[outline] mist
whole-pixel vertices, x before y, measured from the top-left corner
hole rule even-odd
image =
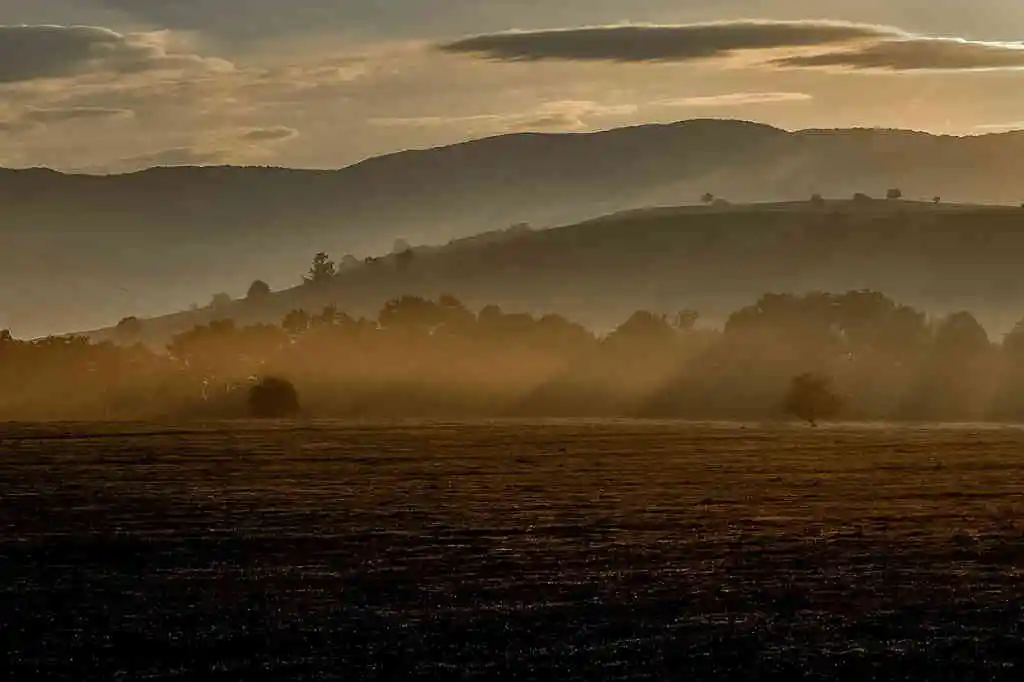
[[[117,327],[115,340],[95,343],[80,336],[25,342],[5,336],[0,347],[0,420],[79,420],[228,419],[250,417],[248,400],[256,383],[271,376],[294,385],[304,417],[387,418],[606,417],[660,417],[702,419],[775,420],[788,418],[782,400],[797,376],[813,374],[826,379],[842,407],[836,416],[845,420],[1016,421],[1024,418],[1024,325],[1018,325],[1001,344],[993,343],[975,317],[965,310],[937,320],[875,292],[853,291],[843,294],[768,294],[729,315],[721,329],[701,323],[698,311],[682,310],[670,316],[639,310],[601,336],[562,316],[507,313],[492,305],[473,312],[452,295],[434,301],[407,295],[388,302],[374,318],[355,318],[332,306],[313,313],[293,309],[276,325],[240,325],[227,318],[177,333],[164,349],[150,349],[138,341],[145,327],[137,318],[127,318]],[[263,292],[247,302],[252,308],[261,305]]]

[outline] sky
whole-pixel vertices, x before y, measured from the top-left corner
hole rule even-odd
[[[0,167],[45,166],[67,171],[98,173],[127,172],[155,165],[225,164],[336,168],[379,154],[513,132],[578,132],[703,117],[751,119],[789,129],[835,127],[898,127],[953,134],[980,134],[1024,125],[1024,2],[1013,0],[579,0],[0,0]]]

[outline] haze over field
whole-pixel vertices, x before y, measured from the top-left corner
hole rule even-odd
[[[463,680],[1019,680],[1024,449],[1024,0],[0,0],[0,651],[13,679],[436,680],[458,673]]]
[[[1019,132],[1024,54],[1018,41],[1024,8],[1012,0],[981,0],[966,14],[959,0],[914,3],[873,0],[857,3],[792,0],[701,2],[694,0],[570,0],[561,3],[398,0],[381,4],[336,0],[313,3],[246,2],[243,22],[237,4],[222,0],[170,3],[153,0],[0,0],[0,165],[103,175],[163,166],[261,165],[321,171],[184,168],[102,178],[73,177],[40,171],[0,173],[0,325],[26,336],[100,327],[128,315],[148,316],[205,304],[216,291],[240,295],[255,277],[285,289],[315,251],[362,256],[385,253],[396,238],[429,245],[526,221],[537,227],[568,224],[625,209],[692,203],[706,191],[738,202],[806,199],[813,192],[839,198],[900,187],[908,197],[959,202],[1020,204],[1024,142]],[[766,125],[675,121],[707,118],[752,120]],[[943,136],[832,128],[916,129]],[[600,135],[541,137],[606,130]]]

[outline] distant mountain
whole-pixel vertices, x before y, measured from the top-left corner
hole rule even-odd
[[[666,314],[694,308],[710,323],[720,325],[730,312],[751,304],[766,292],[875,290],[937,316],[968,308],[995,334],[1006,331],[1024,316],[1024,280],[1019,275],[1019,254],[1024,253],[1024,209],[878,199],[680,207],[631,211],[566,227],[544,230],[509,229],[459,240],[445,246],[415,249],[404,257],[394,255],[366,264],[354,264],[322,285],[301,285],[256,301],[239,300],[224,305],[142,321],[140,335],[121,339],[163,345],[173,334],[213,320],[231,318],[242,324],[261,322],[279,323],[288,312],[299,308],[315,314],[330,304],[354,316],[374,317],[386,300],[406,294],[435,298],[452,293],[473,309],[496,303],[509,312],[561,313],[598,331],[606,331],[640,308]],[[110,328],[89,334],[96,339],[119,339],[117,331]]]
[[[791,132],[743,121],[695,120],[675,124],[642,126],[587,134],[519,134],[489,138],[441,148],[387,155],[336,171],[219,167],[160,168],[121,176],[66,175],[46,170],[0,171],[0,324],[23,336],[97,326],[130,314],[149,315],[206,303],[216,291],[240,295],[258,277],[279,289],[296,283],[312,254],[323,249],[335,256],[386,252],[397,237],[418,244],[439,243],[524,221],[538,227],[568,224],[613,212],[658,205],[696,203],[705,191],[738,202],[798,199],[815,193],[845,198],[858,191],[880,196],[890,187],[901,187],[906,197],[1017,205],[1024,197],[1024,133],[958,138],[889,130],[815,130]]]

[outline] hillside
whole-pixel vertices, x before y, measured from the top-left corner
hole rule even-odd
[[[354,315],[373,316],[385,300],[407,293],[433,297],[453,293],[473,309],[495,302],[510,311],[559,312],[600,331],[640,308],[669,313],[685,308],[697,309],[710,324],[768,291],[841,291],[873,288],[935,315],[968,308],[995,334],[1008,330],[1024,313],[1024,285],[1019,276],[1019,255],[1024,249],[1024,211],[1020,208],[877,200],[867,202],[837,201],[667,208],[633,211],[555,229],[502,231],[452,242],[446,246],[415,249],[407,265],[394,256],[351,267],[323,286],[306,285],[278,292],[261,302],[239,301],[216,311],[210,308],[144,321],[142,340],[160,345],[176,332],[219,318],[232,318],[240,322],[279,322],[288,311],[301,308],[314,312],[331,303]],[[95,339],[115,338],[113,329],[91,333]]]
[[[965,138],[941,137],[905,131],[847,130],[788,132],[763,125],[734,121],[698,120],[585,134],[517,134],[380,157],[335,172],[262,168],[164,168],[118,176],[65,175],[46,170],[0,171],[0,324],[23,336],[94,327],[129,314],[150,315],[207,302],[218,290],[240,295],[257,276],[279,289],[293,284],[312,253],[325,249],[336,256],[384,252],[398,236],[415,243],[439,243],[524,221],[538,227],[566,224],[627,209],[694,202],[706,190],[739,202],[803,198],[814,192],[841,198],[860,190],[877,195],[896,185],[910,197],[941,196],[950,201],[1017,204],[1024,193],[1024,134],[1014,133]],[[559,235],[591,231],[592,225]]]

